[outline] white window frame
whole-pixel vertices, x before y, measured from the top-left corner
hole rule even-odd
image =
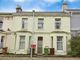
[[[19,50],[25,49],[25,39],[26,37],[25,36],[21,36],[20,35],[19,46]],[[22,39],[24,37],[23,41]],[[21,37],[22,37],[22,38],[21,39]],[[23,46],[22,47],[22,45],[23,45]]]
[[[28,27],[28,18],[22,18],[22,29],[27,29]]]
[[[57,50],[63,50],[63,36],[57,36]]]
[[[55,18],[55,29],[61,29],[61,18]]]
[[[44,25],[44,18],[38,18],[38,29],[43,29]]]

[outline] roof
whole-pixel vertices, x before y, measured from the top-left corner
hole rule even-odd
[[[68,11],[80,11],[80,9],[65,9]]]
[[[71,14],[75,14],[80,15],[80,9],[65,9],[68,11],[73,13]]]
[[[70,16],[70,14],[65,12],[34,12],[34,15],[37,16]],[[7,12],[3,13],[5,12],[0,12],[0,15],[10,15],[14,16],[17,15],[18,17],[18,15],[22,16],[26,15],[24,16],[32,16],[33,14],[33,12],[23,12],[25,11],[18,13],[14,12],[10,13]]]

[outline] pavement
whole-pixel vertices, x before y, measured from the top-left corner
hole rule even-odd
[[[0,57],[0,60],[80,60],[80,58],[78,57],[32,57],[34,58],[26,57]]]

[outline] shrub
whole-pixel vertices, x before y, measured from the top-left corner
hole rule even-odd
[[[68,55],[75,56],[80,56],[80,37],[78,36],[76,37],[72,37],[70,41],[71,47],[71,51],[68,52]]]

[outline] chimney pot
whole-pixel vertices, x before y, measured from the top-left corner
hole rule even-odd
[[[16,12],[18,13],[22,12],[22,9],[20,5],[17,5],[16,8]]]

